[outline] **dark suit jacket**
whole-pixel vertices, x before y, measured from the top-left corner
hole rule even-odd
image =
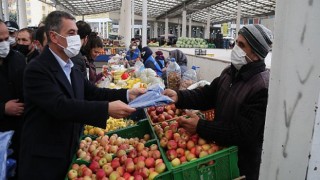
[[[13,157],[14,159],[18,160],[19,149],[20,139],[19,140],[23,118],[22,116],[16,117],[18,116],[9,116],[5,114],[5,104],[10,100],[15,99],[19,99],[20,102],[23,102],[23,98],[22,87],[23,72],[26,66],[26,63],[23,55],[14,50],[10,50],[10,51],[6,58],[1,59],[0,66],[0,132],[14,130],[15,132],[12,138],[12,143],[10,147],[14,150]]]
[[[73,155],[78,145],[79,135],[79,129],[82,124],[88,124],[105,128],[108,115],[108,101],[121,100],[126,103],[126,90],[119,90],[101,89],[96,87],[83,77],[80,71],[75,68],[72,69],[71,75],[72,87],[59,64],[47,46],[44,50],[42,54],[28,65],[25,71],[24,78],[24,90],[26,110],[25,111],[25,123],[23,127],[20,156],[21,161],[19,175],[20,179],[37,179],[56,180],[63,179],[66,174]]]

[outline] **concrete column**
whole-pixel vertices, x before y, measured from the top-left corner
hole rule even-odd
[[[106,22],[106,38],[109,38],[109,22]]]
[[[165,21],[165,40],[166,40],[170,39],[168,37],[169,28],[168,23],[169,25],[168,20],[168,19],[166,16]]]
[[[98,24],[99,22],[98,27],[98,33],[101,34],[101,22],[99,20]]]
[[[236,38],[237,40],[239,29],[240,31],[240,25],[241,11],[241,0],[238,0],[237,12],[236,27]]]
[[[205,39],[209,39],[210,37],[210,15],[208,12],[207,18],[207,22],[205,32],[205,36],[204,34]]]
[[[17,4],[18,6],[18,18],[19,28],[21,29],[27,27],[28,24],[27,23],[26,5],[26,4],[25,0],[18,0]]]
[[[102,37],[105,38],[105,22],[102,22]]]
[[[317,36],[320,25],[320,1],[283,0],[281,1],[276,1],[275,23],[274,35],[275,39],[273,45],[271,71],[268,102],[265,127],[262,161],[259,180],[282,179],[298,179],[315,180],[320,179],[320,126],[320,115],[319,111],[320,101],[320,84],[319,73],[320,65],[319,56],[320,48],[319,44],[320,40],[320,36]]]
[[[158,38],[158,22],[154,22],[154,36],[152,37],[157,38]]]
[[[175,25],[173,25],[172,30],[172,34],[175,35],[176,35],[176,29]]]
[[[134,11],[135,13],[134,8],[135,7],[134,4],[135,4],[134,0],[131,0],[131,14],[132,12],[131,17],[131,38],[134,38],[135,37],[134,26],[135,22],[134,17]]]
[[[142,0],[142,47],[146,46],[147,44],[147,5],[148,1],[146,0]]]
[[[131,37],[131,26],[130,26],[127,24],[131,24],[131,1],[126,0],[122,0],[122,5],[120,11],[120,19],[118,33],[121,38],[122,36],[122,39],[121,39],[125,44],[126,48],[129,48]]]
[[[189,38],[193,37],[192,36],[192,16],[190,16],[189,21]]]
[[[183,10],[182,15],[182,33],[181,37],[186,37],[186,10]]]
[[[9,13],[8,4],[8,0],[4,0],[2,1],[3,11],[3,19],[4,21],[8,21],[9,19]]]
[[[178,33],[177,37],[181,37],[181,28],[180,23],[177,27],[178,31]]]
[[[0,5],[0,19],[3,20],[4,19],[3,14],[3,5],[1,4],[3,4],[1,0]]]

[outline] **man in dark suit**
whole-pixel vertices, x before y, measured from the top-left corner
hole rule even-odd
[[[73,155],[75,154],[79,138],[79,129],[83,123],[105,128],[106,126],[106,119],[110,116],[117,118],[125,117],[136,110],[131,108],[125,103],[135,98],[145,91],[139,89],[127,90],[123,89],[121,90],[101,89],[96,87],[87,80],[86,80],[78,69],[72,68],[73,64],[70,58],[78,54],[81,46],[79,34],[77,35],[77,28],[74,17],[65,12],[59,11],[53,11],[47,17],[45,23],[45,27],[48,39],[48,44],[37,58],[28,65],[25,71],[24,84],[25,106],[25,123],[23,127],[20,156],[21,160],[19,175],[20,179],[40,179],[53,180],[64,179]]]
[[[23,55],[17,52],[10,49],[9,34],[8,28],[6,26],[3,21],[0,20],[0,132],[8,131],[13,129],[15,131],[12,139],[10,148],[14,150],[12,157],[18,161],[20,139],[21,125],[22,125],[24,108],[23,99],[22,86],[23,72],[26,65],[25,60]]]

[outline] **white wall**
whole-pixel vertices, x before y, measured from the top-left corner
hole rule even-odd
[[[276,2],[275,33],[275,39],[273,47],[273,54],[271,68],[271,72],[267,113],[263,148],[262,161],[260,172],[260,180],[271,180],[275,179],[284,180],[320,179],[319,172],[319,157],[320,148],[314,144],[319,141],[318,125],[315,124],[317,118],[319,91],[320,93],[320,62],[319,58],[320,46],[319,47],[320,38],[318,30],[320,29],[320,1],[282,0]],[[316,164],[310,165],[310,158]]]

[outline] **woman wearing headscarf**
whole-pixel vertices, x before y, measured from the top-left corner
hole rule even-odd
[[[183,52],[177,49],[176,50],[170,51],[169,54],[170,58],[175,58],[176,62],[177,62],[181,69],[181,74],[182,76],[184,72],[188,70],[187,65],[187,58]]]
[[[143,47],[142,49],[141,56],[144,61],[145,68],[150,68],[154,70],[160,78],[162,75],[162,70],[159,65],[156,61],[152,55],[153,54],[152,50],[148,47]]]

